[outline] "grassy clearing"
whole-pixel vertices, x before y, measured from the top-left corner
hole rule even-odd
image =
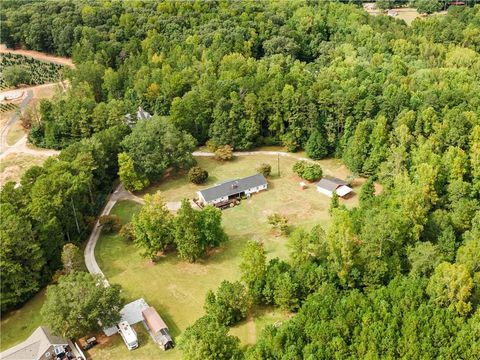
[[[0,115],[0,127],[2,127],[9,121],[11,117],[15,114],[16,110],[8,110],[10,111],[2,112]]]
[[[148,303],[155,307],[170,327],[173,336],[177,337],[187,327],[204,314],[203,303],[207,291],[216,289],[222,280],[238,280],[239,274],[240,253],[248,240],[253,239],[263,240],[269,258],[277,256],[283,258],[288,256],[285,237],[276,235],[267,223],[266,218],[270,213],[277,212],[287,216],[292,225],[300,225],[311,226],[318,223],[328,227],[328,210],[330,199],[318,193],[312,185],[301,191],[298,184],[300,180],[291,171],[295,159],[280,157],[280,178],[276,171],[277,156],[257,155],[240,157],[230,162],[220,163],[210,158],[198,158],[198,165],[208,170],[210,177],[208,183],[202,186],[193,185],[182,175],[168,179],[148,190],[149,194],[160,190],[167,201],[177,201],[187,197],[192,198],[197,190],[223,180],[254,174],[256,165],[265,161],[272,164],[274,176],[269,180],[269,190],[255,195],[251,198],[243,201],[241,205],[223,212],[223,223],[230,239],[227,243],[210,254],[207,259],[191,264],[179,261],[174,254],[170,254],[154,265],[141,257],[141,251],[117,235],[102,235],[96,249],[96,259],[110,282],[121,284],[128,300],[144,297]],[[287,315],[271,309],[254,309],[251,317],[231,330],[232,334],[239,336],[243,345],[253,344],[264,325],[284,320]],[[128,359],[143,347],[131,353],[125,348],[120,338],[116,336],[105,344],[95,348],[95,359],[111,359],[114,353],[116,359]],[[112,213],[119,215],[124,222],[141,207],[136,203],[125,201],[119,203],[113,208]],[[346,177],[349,171],[337,160],[326,160],[320,162],[326,174]],[[161,356],[166,359],[178,359],[181,355],[178,349],[164,353],[149,340],[144,349],[153,349],[149,357]],[[344,202],[349,207],[354,206],[357,201],[355,197]],[[358,185],[354,185],[354,190],[358,192]]]
[[[6,139],[7,145],[12,146],[13,145],[25,135],[25,131],[20,122],[17,121],[8,131]]]
[[[40,310],[45,300],[45,291],[42,290],[18,310],[12,311],[5,315],[2,315],[0,326],[1,329],[0,334],[0,351],[3,351],[27,339],[35,329],[43,323],[43,320],[40,313]]]
[[[24,171],[30,167],[34,165],[41,165],[45,160],[47,156],[39,156],[16,153],[13,153],[8,155],[0,161],[0,186],[4,184],[8,181],[19,181]]]

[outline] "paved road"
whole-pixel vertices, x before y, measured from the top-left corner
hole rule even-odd
[[[10,119],[0,130],[0,155],[7,150],[8,146],[6,139],[9,128],[16,123],[20,116],[20,115],[25,109],[27,107],[33,96],[33,90],[27,90],[27,93],[16,112],[12,115]]]

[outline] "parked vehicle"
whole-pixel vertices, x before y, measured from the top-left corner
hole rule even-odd
[[[86,344],[86,345],[83,346],[83,350],[87,351],[93,347],[98,344],[96,337],[91,337],[85,340]]]
[[[123,339],[128,349],[131,350],[136,349],[138,346],[138,342],[137,335],[135,331],[126,321],[123,321],[118,324],[119,330],[119,332]]]

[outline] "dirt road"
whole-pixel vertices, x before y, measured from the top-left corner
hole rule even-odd
[[[5,44],[0,44],[0,53],[10,53],[22,55],[27,56],[43,61],[55,63],[62,65],[68,66],[74,68],[75,66],[70,58],[61,57],[47,54],[41,52],[30,50],[17,49],[17,50],[12,49],[8,49]]]

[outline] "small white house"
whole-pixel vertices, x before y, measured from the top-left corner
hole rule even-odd
[[[268,188],[268,183],[265,177],[261,174],[258,174],[240,179],[227,181],[206,189],[198,191],[197,194],[201,203],[214,205],[226,201],[243,196],[249,196],[254,193],[257,193]]]
[[[317,191],[327,196],[333,197],[334,190],[338,196],[344,198],[353,191],[346,182],[340,179],[332,177],[324,177],[317,183],[316,188],[317,186]]]

